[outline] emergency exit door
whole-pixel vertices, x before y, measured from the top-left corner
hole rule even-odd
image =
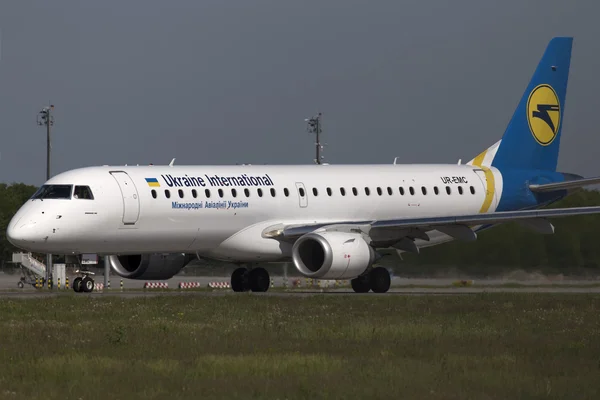
[[[303,208],[307,207],[307,204],[308,200],[306,191],[303,183],[300,182],[296,182],[295,185],[296,185],[297,191],[299,198],[299,205],[302,209]]]

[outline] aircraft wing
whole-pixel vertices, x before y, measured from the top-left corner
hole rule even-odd
[[[469,227],[510,222],[522,222],[543,233],[553,233],[553,227],[545,218],[574,216],[600,213],[600,205],[592,207],[580,207],[510,211],[468,215],[433,217],[380,220],[345,221],[298,225],[277,225],[267,228],[263,233],[264,237],[287,241],[293,241],[305,234],[317,230],[329,230],[355,232],[362,232],[372,237],[376,236],[381,237],[382,231],[394,230],[398,233],[388,239],[398,241],[399,237],[412,236],[429,240],[426,231],[438,230],[460,240],[476,240],[476,234]]]
[[[589,185],[600,184],[600,177],[595,177],[591,178],[585,178],[572,180],[561,182],[545,184],[533,184],[529,185],[530,190],[537,192],[546,192],[578,188]]]

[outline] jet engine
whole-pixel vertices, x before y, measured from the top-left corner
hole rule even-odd
[[[314,232],[303,235],[294,244],[292,251],[292,258],[295,266],[301,274],[307,277],[319,279],[352,279],[362,274],[367,268],[371,266],[376,257],[375,251],[364,239],[360,234],[330,231],[318,233]]]
[[[187,263],[193,259],[193,256],[187,255],[183,253],[172,253],[170,254],[150,254],[109,256],[111,268],[119,275],[124,278],[142,280],[164,280],[169,279],[182,269]]]

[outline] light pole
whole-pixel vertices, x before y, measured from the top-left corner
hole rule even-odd
[[[54,123],[54,117],[52,114],[55,105],[51,105],[43,108],[38,114],[37,117],[37,124],[40,126],[46,126],[47,142],[47,152],[46,175],[46,180],[50,179],[51,151],[51,128]],[[47,258],[45,276],[45,281],[48,282],[50,274],[52,267],[52,254],[47,254]]]
[[[319,112],[315,117],[305,119],[305,122],[307,122],[307,132],[316,134],[316,143],[315,141],[316,149],[316,156],[315,160],[314,160],[316,164],[321,164],[324,157],[320,155],[323,148],[323,146],[320,141],[320,135],[322,132],[322,125],[321,121],[322,113]]]

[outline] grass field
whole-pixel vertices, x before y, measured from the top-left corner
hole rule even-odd
[[[533,294],[491,294],[440,296],[368,296],[334,295],[306,297],[272,297],[242,294],[221,297],[207,296],[155,297],[128,299],[113,297],[101,298],[67,295],[56,298],[0,301],[0,399],[42,398],[71,399],[180,399],[184,398],[351,399],[494,399],[522,398],[600,399],[600,295]]]

